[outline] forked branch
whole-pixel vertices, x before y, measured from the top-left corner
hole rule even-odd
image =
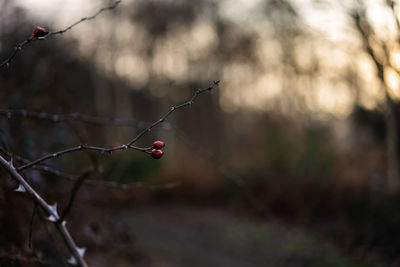
[[[52,32],[48,32],[45,36],[38,37],[33,35],[29,37],[25,40],[21,42],[16,45],[13,52],[0,64],[0,68],[4,67],[9,66],[10,63],[15,57],[22,49],[24,46],[36,40],[44,40],[51,36],[59,34],[62,34],[68,31],[79,24],[85,21],[92,20],[94,19],[104,11],[113,9],[123,0],[116,0],[111,6],[102,8],[93,15],[91,16],[82,18],[74,23],[61,30]]]
[[[150,153],[152,146],[148,147],[140,148],[142,147],[133,146],[134,143],[147,133],[151,131],[154,127],[162,123],[175,111],[182,108],[189,106],[193,104],[195,99],[201,94],[205,92],[210,91],[219,84],[219,80],[213,82],[213,84],[206,88],[197,90],[193,96],[188,101],[176,106],[172,106],[170,110],[166,113],[159,119],[152,123],[143,130],[135,137],[131,141],[126,144],[114,147],[109,148],[101,147],[97,147],[84,144],[69,148],[49,154],[43,156],[24,165],[17,168],[18,171],[21,171],[36,165],[45,161],[49,159],[58,157],[74,152],[82,150],[89,150],[98,152],[103,153],[110,153],[121,150],[132,149],[140,151],[146,153]]]
[[[13,164],[12,160],[8,161],[0,155],[0,164],[10,175],[14,179],[19,183],[19,187],[17,190],[22,192],[26,192],[32,199],[36,203],[43,209],[47,216],[47,220],[53,222],[58,230],[62,236],[68,248],[72,254],[74,260],[79,266],[84,267],[88,266],[83,257],[84,249],[80,248],[76,245],[69,232],[66,226],[66,222],[60,220],[60,216],[58,215],[57,208],[56,204],[50,205],[35,191],[16,169]]]

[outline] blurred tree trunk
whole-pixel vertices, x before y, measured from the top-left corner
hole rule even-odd
[[[377,40],[377,36],[374,34],[373,30],[366,17],[365,7],[360,0],[360,8],[351,15],[356,25],[356,28],[360,34],[363,45],[365,50],[373,61],[377,69],[377,74],[385,93],[386,106],[385,113],[386,128],[387,172],[386,188],[388,193],[394,193],[399,191],[400,182],[399,174],[398,155],[397,151],[398,143],[397,124],[395,106],[384,80],[384,67],[389,64],[389,52],[384,42]],[[377,52],[376,49],[382,50]]]
[[[398,148],[398,134],[397,136],[398,129],[394,104],[386,89],[385,93],[386,97],[387,109],[385,113],[386,122],[387,138],[387,158],[388,162],[387,177],[387,188],[390,193],[396,193],[399,189],[399,172],[397,146]]]

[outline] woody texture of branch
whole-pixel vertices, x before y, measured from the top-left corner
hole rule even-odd
[[[59,122],[77,121],[97,125],[132,126],[139,129],[139,133],[124,144],[110,147],[95,146],[90,144],[80,144],[47,154],[32,160],[20,156],[10,152],[4,147],[0,149],[0,164],[10,176],[14,180],[18,183],[18,187],[15,191],[28,195],[35,204],[34,214],[36,210],[36,206],[40,208],[45,216],[46,220],[53,224],[61,236],[71,255],[68,261],[70,264],[82,267],[89,266],[84,258],[85,248],[78,246],[75,242],[67,227],[66,217],[70,213],[77,194],[82,185],[101,185],[114,188],[127,189],[145,187],[151,190],[167,189],[176,186],[178,183],[172,183],[161,185],[148,185],[139,182],[134,184],[119,184],[115,182],[106,182],[88,179],[89,175],[97,168],[93,167],[88,168],[80,174],[76,175],[70,174],[46,165],[46,161],[83,150],[97,152],[101,154],[114,152],[124,150],[134,150],[148,154],[155,159],[160,159],[163,155],[162,148],[166,145],[161,141],[157,141],[145,147],[139,147],[134,144],[154,128],[162,124],[167,125],[166,120],[176,111],[192,105],[199,95],[210,91],[220,83],[218,79],[206,88],[195,91],[189,100],[181,104],[172,106],[166,113],[152,123],[147,123],[131,119],[119,119],[105,118],[74,113],[65,115],[31,111],[27,110],[0,109],[0,116],[13,117],[24,117],[31,118],[58,123]],[[63,211],[59,213],[57,207],[57,203],[51,205],[43,198],[28,180],[28,174],[23,173],[30,169],[35,169],[47,172],[52,175],[65,178],[75,182],[67,204]],[[121,0],[117,0],[112,5],[102,8],[92,15],[81,19],[61,30],[57,31],[49,31],[41,27],[36,27],[31,36],[16,45],[14,49],[7,58],[2,61],[0,65],[0,69],[9,66],[13,59],[19,54],[21,50],[34,41],[41,40],[43,41],[54,35],[60,35],[70,30],[81,23],[96,18],[105,11],[115,9],[121,2]]]

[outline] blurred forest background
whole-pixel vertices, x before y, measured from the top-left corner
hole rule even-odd
[[[145,154],[130,150],[104,155],[82,151],[51,160],[47,164],[66,173],[78,175],[88,168],[95,167],[89,178],[99,183],[81,187],[67,221],[78,244],[87,248],[86,259],[93,266],[400,266],[400,178],[399,174],[400,72],[400,2],[388,0],[304,0],[123,0],[118,7],[65,33],[27,45],[7,67],[0,69],[0,129],[2,150],[32,160],[46,154],[80,144],[110,147],[128,142],[143,127],[159,118],[174,105],[186,101],[197,89],[209,86],[213,80],[221,80],[220,86],[208,94],[202,94],[191,107],[178,111],[138,143],[146,147],[156,139],[166,142],[163,159],[155,160]],[[13,192],[16,186],[2,170],[0,202],[0,266],[66,266],[63,259],[68,253],[52,226],[38,216],[33,223],[32,248],[28,247],[29,225],[34,204],[25,195]],[[29,37],[36,25],[53,31],[59,30],[111,3],[107,1],[62,1],[0,0],[0,60],[6,59],[17,43]],[[74,183],[67,179],[31,168],[24,173],[37,190],[50,202],[65,208]],[[109,118],[136,119],[136,126],[94,125],[76,121],[55,123],[11,114],[5,109],[19,109],[58,114],[78,113]],[[129,190],[102,185],[101,181],[139,185]],[[176,187],[161,186],[178,182]]]

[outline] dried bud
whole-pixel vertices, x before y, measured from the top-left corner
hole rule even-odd
[[[45,29],[41,27],[37,26],[33,32],[32,33],[33,36],[36,37],[42,37],[47,35],[48,33],[49,32]]]

